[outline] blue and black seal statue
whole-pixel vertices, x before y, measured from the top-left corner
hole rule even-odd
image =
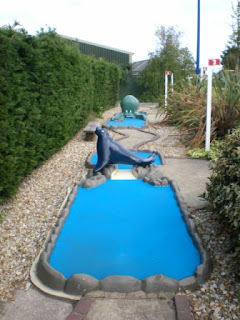
[[[97,147],[98,160],[94,170],[96,172],[101,170],[106,166],[112,164],[117,164],[117,163],[133,165],[144,166],[149,165],[155,161],[155,155],[153,154],[147,158],[143,158],[136,155],[130,151],[126,149],[112,139],[109,135],[106,129],[96,128],[95,134],[98,136]]]

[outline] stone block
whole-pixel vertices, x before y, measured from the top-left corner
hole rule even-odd
[[[198,285],[198,284],[197,280],[195,276],[191,276],[186,278],[185,278],[179,281],[179,283],[180,287],[184,289],[185,290],[191,290],[195,289]]]
[[[127,293],[141,290],[141,281],[133,277],[129,276],[108,276],[100,281],[101,289],[104,291],[116,292],[120,292]]]
[[[40,255],[40,258],[37,267],[37,275],[41,282],[47,286],[48,287],[55,290],[63,290],[66,282],[66,279],[62,274],[51,267],[46,260],[48,254],[44,253]]]
[[[151,293],[168,292],[177,292],[179,288],[179,283],[177,280],[158,274],[160,275],[156,275],[149,277],[148,277],[143,280],[142,281],[142,290],[146,292],[146,293],[153,292]]]
[[[95,278],[89,275],[85,274],[74,274],[66,281],[66,285],[64,291],[69,294],[74,295],[82,295],[87,293],[93,290],[97,290],[99,285],[99,281]]]

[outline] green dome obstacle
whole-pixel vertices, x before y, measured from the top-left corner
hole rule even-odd
[[[125,118],[135,118],[143,120],[146,120],[146,115],[142,113],[137,112],[138,106],[139,106],[139,102],[138,99],[131,95],[128,95],[124,97],[121,102],[121,106],[122,112],[115,115],[110,119],[113,121],[121,121]]]

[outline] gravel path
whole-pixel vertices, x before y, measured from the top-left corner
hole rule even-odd
[[[58,152],[30,175],[24,179],[18,192],[13,199],[0,207],[0,211],[6,216],[0,226],[0,301],[13,300],[16,289],[28,289],[31,285],[29,278],[29,272],[33,262],[38,254],[48,233],[56,222],[59,209],[70,187],[82,177],[86,172],[84,164],[89,153],[94,151],[96,147],[96,142],[84,142],[84,134],[81,129],[73,139]],[[218,319],[225,320],[240,319],[239,297],[240,287],[232,271],[229,252],[229,234],[223,229],[216,216],[205,211],[201,210],[193,213],[200,234],[214,261],[214,268],[211,277],[204,286],[193,292],[185,292],[190,297],[192,312],[196,320]],[[166,157],[175,157],[182,158],[186,156],[186,150],[180,142],[178,132],[175,128],[160,125],[154,115],[155,111],[152,105],[142,105],[140,110],[146,110],[151,121],[145,131],[158,134],[160,138],[141,147],[143,149],[149,149],[159,151]],[[103,124],[115,113],[120,111],[120,107],[116,107],[104,113],[103,119],[98,119]],[[116,133],[110,133],[117,138],[121,137]],[[125,144],[123,138],[119,143]]]

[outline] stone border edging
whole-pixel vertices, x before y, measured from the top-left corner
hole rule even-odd
[[[179,281],[165,276],[161,274],[153,275],[142,280],[129,276],[109,276],[99,280],[87,274],[74,274],[68,280],[59,272],[50,266],[49,262],[50,256],[66,219],[67,219],[79,187],[88,179],[82,179],[79,184],[75,184],[65,200],[63,205],[57,222],[54,228],[50,232],[43,249],[34,264],[31,270],[31,279],[34,284],[45,292],[70,299],[76,300],[90,291],[101,290],[111,292],[122,292],[127,293],[141,290],[147,293],[170,292],[177,292],[180,290],[193,290],[208,279],[212,268],[210,259],[202,244],[195,227],[194,221],[189,212],[183,200],[183,198],[175,181],[162,176],[161,172],[152,166],[145,167],[148,171],[146,182],[157,186],[156,179],[167,179],[173,190],[177,202],[188,230],[201,257],[201,264],[197,267],[194,275],[183,279]]]
[[[102,127],[103,128],[110,130],[112,130],[112,131],[116,129],[120,130],[123,129],[135,129],[135,130],[137,129],[138,131],[139,128],[133,125],[129,126],[124,126],[126,125],[120,126],[114,126],[112,125],[108,126],[105,124],[103,124]],[[145,123],[141,128],[141,129],[146,128],[148,127],[147,119]]]

